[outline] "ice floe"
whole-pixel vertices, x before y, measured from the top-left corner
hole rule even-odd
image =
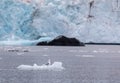
[[[42,55],[46,57],[46,56],[50,56],[46,54]]]
[[[24,55],[24,53],[22,52],[18,52],[17,55]]]
[[[92,58],[96,56],[92,55],[76,55],[76,56],[88,58]]]
[[[96,56],[92,55],[82,55],[82,57],[91,57],[91,58]]]
[[[36,64],[32,65],[34,66],[28,65],[21,65],[17,67],[17,69],[22,70],[48,70],[52,71],[50,70],[55,71],[61,71],[65,69],[62,65],[62,62],[54,62],[54,63],[50,65],[46,65],[44,64],[40,66]]]
[[[109,53],[109,51],[105,49],[100,49],[96,50],[93,50],[93,53]]]
[[[69,52],[79,52],[76,50],[69,50]]]
[[[10,52],[29,52],[30,51],[27,47],[27,49],[22,48],[18,48],[12,47],[14,48],[9,48],[5,51]]]

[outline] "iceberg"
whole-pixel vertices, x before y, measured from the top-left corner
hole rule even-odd
[[[57,71],[61,71],[65,69],[62,65],[62,62],[54,62],[54,63],[50,65],[46,65],[44,64],[40,66],[36,64],[32,65],[34,66],[28,65],[21,65],[17,67],[17,69],[22,70],[44,70]]]

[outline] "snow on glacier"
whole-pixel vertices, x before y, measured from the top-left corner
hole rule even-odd
[[[27,40],[31,41],[36,40],[41,40],[38,38],[45,37],[55,37],[59,35],[64,35],[77,38],[84,42],[93,42],[112,43],[120,43],[120,2],[117,2],[117,0],[94,0],[94,4],[91,10],[91,15],[94,17],[88,17],[89,11],[89,4],[91,0],[1,0],[0,5],[0,40],[3,41],[11,41],[16,40],[20,41]]]

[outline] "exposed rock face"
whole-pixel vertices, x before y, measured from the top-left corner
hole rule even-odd
[[[63,36],[58,36],[58,37],[49,42],[44,41],[46,42],[40,42],[36,45],[39,45],[37,46],[42,45],[55,46],[84,46],[86,45],[82,42],[81,42],[75,38],[70,38]]]

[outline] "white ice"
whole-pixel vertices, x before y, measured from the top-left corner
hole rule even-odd
[[[83,55],[80,57],[92,58],[96,56],[93,55]]]
[[[51,65],[44,65],[44,64],[40,66],[36,64],[32,65],[34,66],[28,65],[21,65],[17,67],[17,69],[22,70],[48,70],[57,71],[61,71],[65,69],[62,65],[62,62],[55,62]]]
[[[0,44],[5,45],[9,45],[13,44],[18,45],[18,44],[23,45],[36,43],[38,42],[30,42],[36,40],[42,37],[55,37],[59,35],[63,35],[71,37],[75,37],[79,39],[84,42],[89,42],[116,43],[120,43],[120,16],[120,1],[112,0],[93,0],[95,1],[93,6],[91,10],[91,15],[95,17],[88,17],[89,11],[90,11],[89,4],[90,0],[0,0]],[[23,41],[25,40],[31,40],[29,41]],[[45,38],[48,39],[49,41],[49,38]]]
[[[92,55],[75,55],[77,56],[87,58],[92,58],[96,56]]]
[[[0,45],[4,46],[5,45],[18,45],[16,46],[22,45],[26,46],[35,45],[39,42],[45,41],[49,41],[53,39],[52,37],[44,37],[42,38],[38,39],[40,40],[32,40],[34,41],[28,40],[19,40],[15,41],[17,40],[7,41],[0,41]]]

